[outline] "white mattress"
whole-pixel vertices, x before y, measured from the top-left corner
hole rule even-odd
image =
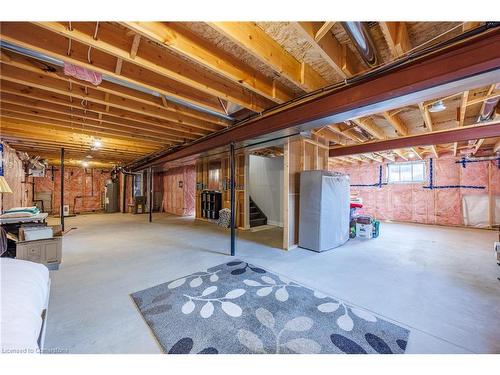
[[[0,346],[3,353],[10,352],[35,353],[39,349],[37,341],[42,327],[42,312],[47,306],[49,287],[49,272],[45,265],[27,261],[5,258],[0,258],[1,293],[0,298]]]

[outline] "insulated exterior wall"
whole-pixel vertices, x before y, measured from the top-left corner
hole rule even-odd
[[[111,178],[109,170],[95,169],[88,169],[66,166],[64,177],[64,204],[70,206],[70,213],[79,213],[97,211],[102,209],[103,196],[106,180]],[[45,177],[34,177],[34,183],[35,193],[52,193],[52,207],[51,214],[59,214],[60,206],[60,167],[58,166],[53,169],[49,167],[46,171]]]
[[[25,175],[22,162],[13,148],[2,142],[4,146],[2,157],[3,161],[4,176],[13,193],[6,193],[2,194],[0,210],[5,210],[13,207],[26,206],[32,205],[32,188],[31,186],[32,178],[25,178]]]
[[[492,205],[483,213],[488,223],[488,212],[498,210],[496,206],[500,196],[500,170],[498,166],[498,161],[490,161],[467,163],[464,169],[461,164],[455,162],[461,159],[450,157],[433,158],[434,179],[433,186],[448,186],[452,185],[469,186],[484,186],[484,189],[451,188],[437,189],[427,189],[423,187],[429,185],[429,159],[426,159],[426,180],[422,183],[396,183],[372,187],[351,187],[351,194],[360,196],[363,201],[363,208],[356,211],[361,214],[371,215],[380,220],[387,220],[456,226],[465,226],[463,200],[468,196],[481,196]],[[377,183],[379,178],[379,166],[382,165],[382,181],[387,182],[387,163],[366,163],[358,165],[330,167],[330,170],[350,174],[352,185]],[[500,222],[500,216],[492,214],[491,223]]]

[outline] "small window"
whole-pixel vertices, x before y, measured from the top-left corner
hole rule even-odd
[[[389,183],[415,183],[424,182],[425,178],[425,169],[426,165],[424,161],[420,161],[416,162],[412,162],[392,163],[387,165],[387,174]]]
[[[134,174],[133,177],[133,197],[140,196],[142,196],[143,187],[142,182],[142,174]]]

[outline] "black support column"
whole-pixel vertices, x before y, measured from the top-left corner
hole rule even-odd
[[[148,170],[149,184],[149,209],[149,222],[152,222],[153,202],[153,171],[151,165]]]
[[[60,166],[60,174],[61,172],[60,179],[60,188],[61,192],[60,203],[60,221],[62,230],[64,233],[64,163],[65,149],[61,147]]]
[[[230,210],[230,214],[231,240],[231,256],[235,256],[236,237],[235,228],[236,230],[235,215],[235,207],[236,209],[235,200],[235,147],[233,142],[230,145]]]

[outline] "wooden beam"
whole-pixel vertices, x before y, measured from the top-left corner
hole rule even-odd
[[[430,145],[431,150],[434,155],[436,159],[439,159],[439,154],[437,150],[437,146],[435,145]]]
[[[484,142],[484,139],[478,139],[475,146],[473,151],[472,154],[475,155],[480,148]],[[497,84],[496,83],[491,85],[490,86],[486,96],[490,96],[496,88]],[[482,113],[484,110],[486,103],[487,102],[483,102],[479,113]]]
[[[433,125],[431,116],[427,106],[426,107],[424,103],[419,103],[418,106],[422,117],[426,126],[426,130],[429,132],[432,132],[433,130]]]
[[[148,124],[144,124],[122,118],[116,118],[107,115],[103,118],[103,112],[96,113],[91,110],[84,112],[85,107],[75,108],[68,108],[52,103],[44,103],[22,100],[24,98],[8,96],[3,93],[0,96],[0,103],[9,105],[3,107],[4,109],[15,108],[19,109],[19,106],[34,114],[38,113],[39,110],[60,115],[69,116],[73,119],[85,122],[89,119],[89,124],[99,123],[102,129],[120,129],[138,131],[138,139],[143,135],[151,135],[163,139],[178,143],[186,142],[186,136],[179,136],[179,133],[171,132],[164,128],[155,127]],[[197,138],[191,136],[191,139]],[[16,107],[8,107],[13,105]]]
[[[292,22],[291,24],[300,36],[306,40],[312,47],[314,51],[322,57],[335,71],[341,78],[346,78],[359,72],[361,69],[355,56],[349,48],[345,45],[340,44],[333,34],[330,33],[326,35],[318,42],[315,38],[318,31],[318,26],[313,22]]]
[[[383,132],[375,123],[371,118],[359,118],[355,119],[351,119],[351,121],[377,139],[381,140],[386,138],[384,133]]]
[[[133,40],[130,51],[130,58],[134,60],[135,60],[138,50],[141,39],[141,35],[137,34],[135,34]]]
[[[483,96],[484,97],[472,99],[467,102],[467,106],[483,102],[490,99],[499,97],[500,96],[500,92],[496,92],[498,93],[495,93]]]
[[[293,97],[280,86],[274,84],[274,81],[266,77],[260,72],[245,65],[236,59],[219,49],[203,40],[187,30],[180,28],[176,24],[161,22],[122,22],[123,25],[136,32],[195,62],[204,66],[212,71],[229,79],[235,83],[244,87],[277,103],[284,103]]]
[[[406,161],[408,160],[408,158],[404,153],[402,150],[394,149],[393,152],[401,158]]]
[[[325,86],[329,83],[324,79],[308,64],[304,64],[296,59],[279,44],[254,23],[250,22],[211,22],[209,25],[242,48],[260,61],[265,64],[297,86],[308,92]]]
[[[2,137],[10,135],[16,137],[26,140],[57,142],[63,141],[75,145],[83,145],[92,146],[92,137],[96,136],[95,132],[79,131],[77,133],[66,128],[60,128],[53,125],[29,121],[24,121],[12,119],[2,119]],[[131,152],[138,154],[145,154],[158,149],[158,146],[145,142],[139,142],[131,140],[125,140],[117,138],[113,138],[106,136],[99,136],[103,144],[102,149],[105,150],[109,149],[114,151]]]
[[[276,111],[269,115],[265,114],[227,129],[199,142],[195,141],[190,145],[140,160],[129,166],[135,170],[150,165],[155,165],[193,155],[226,145],[232,142],[239,142],[267,134],[299,126],[309,122],[353,111],[366,110],[370,106],[384,101],[437,87],[443,84],[491,71],[500,65],[500,50],[491,48],[491,45],[500,43],[500,29],[496,28],[489,31],[473,36],[458,43],[454,43],[430,53],[414,58],[402,67],[382,72],[376,79],[367,78],[353,85],[349,85],[293,104],[281,111]]]
[[[19,121],[23,123],[36,123],[42,125],[51,126],[56,129],[67,130],[89,135],[102,135],[110,137],[117,140],[129,140],[127,141],[138,139],[133,134],[107,130],[105,131],[96,129],[95,127],[75,121],[67,120],[54,120],[49,116],[39,116],[29,115],[15,111],[8,111],[1,109],[0,116],[3,119]],[[156,148],[162,148],[170,144],[159,140],[154,140],[149,138],[141,141],[142,142],[147,142],[152,144],[156,144]],[[75,129],[75,125],[77,125],[78,129]]]
[[[431,133],[425,133],[396,138],[382,141],[374,141],[356,145],[338,147],[330,149],[330,157],[349,155],[405,148],[419,146],[427,146],[435,144],[443,144],[480,138],[490,138],[500,136],[500,121],[492,121],[458,128],[454,128],[438,131]]]
[[[465,32],[471,30],[480,26],[481,24],[481,22],[464,22],[462,26],[462,31]]]
[[[396,131],[397,135],[401,135],[404,136],[408,134],[408,130],[407,127],[396,113],[391,115],[389,112],[383,112],[382,114],[384,117]]]
[[[180,63],[180,57],[170,56],[154,53],[150,50],[146,51],[150,58],[163,60],[161,65],[144,58],[131,59],[128,50],[110,44],[102,39],[102,35],[96,40],[90,35],[79,31],[75,28],[70,32],[64,25],[56,23],[48,23],[43,25],[53,27],[60,32],[53,32],[45,28],[31,24],[15,22],[3,23],[0,32],[2,40],[65,62],[71,63],[128,83],[169,96],[189,105],[193,105],[198,110],[208,110],[222,114],[216,103],[217,98],[206,91],[218,92],[224,98],[232,97],[231,92],[239,95],[241,99],[254,100],[256,107],[266,99],[253,98],[240,90],[237,93],[218,77],[208,77],[208,73]],[[115,74],[116,57],[121,57],[124,62],[130,62],[123,67],[120,75]],[[88,47],[103,52],[98,54],[94,52],[94,60],[89,64],[87,55]],[[67,54],[68,39],[73,39],[71,55]],[[200,88],[188,85],[189,81]],[[155,65],[157,69],[151,70],[145,66],[149,66],[153,69]],[[168,70],[173,74],[164,75]],[[160,48],[150,45],[150,49]],[[176,80],[174,76],[185,82]]]
[[[32,59],[16,53],[10,53],[11,58],[6,60],[4,50],[0,50],[3,53],[0,56],[0,61],[4,64],[20,69],[38,74],[40,76],[53,78],[66,82],[71,82],[85,89],[92,91],[107,92],[115,96],[126,99],[122,102],[127,105],[130,100],[150,106],[161,110],[160,112],[171,121],[188,124],[193,120],[199,120],[223,126],[228,126],[231,122],[215,115],[203,112],[171,102],[166,106],[162,103],[160,99],[150,94],[146,93],[113,83],[104,81],[97,86],[78,80],[73,79],[63,73],[62,69],[58,67],[52,67],[56,71],[42,70],[40,64],[34,64]]]
[[[155,54],[151,53],[145,58],[146,54],[136,54],[140,39],[140,35],[136,34],[130,52],[100,38],[96,40],[91,36],[75,28],[71,31],[63,24],[56,22],[35,22],[36,25],[57,34],[74,40],[123,60],[160,75],[174,80],[209,95],[216,97],[223,98],[233,103],[238,104],[253,111],[260,112],[269,107],[264,105],[262,101],[254,100],[250,93],[240,89],[232,88],[228,82],[223,82],[215,76],[211,77],[205,72],[194,66],[186,66],[185,61],[179,61],[175,68],[172,63],[179,59],[173,55],[164,60],[154,59]],[[201,106],[205,106],[204,103],[198,102],[191,96],[183,96],[179,99]],[[170,95],[175,95],[175,93],[170,93]],[[123,74],[119,77],[123,78]]]
[[[207,131],[197,131],[174,123],[138,115],[134,113],[123,111],[119,109],[111,108],[109,113],[105,112],[105,108],[91,102],[84,106],[79,102],[75,100],[72,104],[65,96],[58,96],[33,88],[15,87],[8,82],[0,81],[0,97],[9,99],[20,103],[24,103],[30,107],[46,106],[48,108],[60,108],[65,107],[77,113],[86,110],[88,115],[91,117],[97,114],[99,121],[110,119],[114,123],[128,123],[161,130],[166,134],[177,136],[181,139],[194,139],[207,134]]]
[[[352,140],[357,143],[365,141],[354,131],[355,130],[349,129],[342,130],[338,124],[333,124],[328,126],[328,128],[332,131]]]
[[[2,80],[11,82],[20,85],[28,86],[28,90],[34,88],[47,91],[81,100],[86,100],[89,102],[105,106],[108,110],[108,113],[117,112],[111,108],[117,108],[123,111],[129,111],[150,117],[156,117],[163,120],[172,122],[176,120],[176,116],[173,116],[155,106],[151,106],[114,96],[108,93],[95,92],[91,89],[88,90],[88,94],[85,94],[85,90],[75,82],[70,90],[67,84],[50,77],[41,77],[35,73],[23,71],[7,66],[2,66]],[[176,122],[180,122],[183,127],[214,131],[222,128],[212,123],[208,123],[195,119],[190,119],[186,121],[177,118]]]
[[[411,151],[421,160],[423,160],[423,156],[421,154],[417,149],[416,147],[410,147]]]
[[[123,61],[121,58],[117,58],[116,62],[115,73],[116,75],[120,75],[121,73]]]
[[[333,22],[332,21],[328,22],[323,22],[318,28],[315,34],[314,39],[318,42],[327,34],[334,25],[337,22]]]
[[[362,154],[363,156],[372,160],[380,163],[383,162],[383,158],[379,156],[380,157],[374,156],[377,154],[364,153],[366,154]]]
[[[463,92],[460,106],[459,111],[459,117],[458,126],[461,127],[464,125],[464,122],[466,114],[469,91],[467,90]],[[457,155],[458,143],[454,141],[453,148],[453,155],[455,156]]]
[[[493,148],[493,152],[495,153],[500,152],[500,138],[495,144]]]
[[[411,49],[411,44],[409,36],[407,30],[405,22],[379,22],[380,27],[393,57],[394,59],[399,57]]]

